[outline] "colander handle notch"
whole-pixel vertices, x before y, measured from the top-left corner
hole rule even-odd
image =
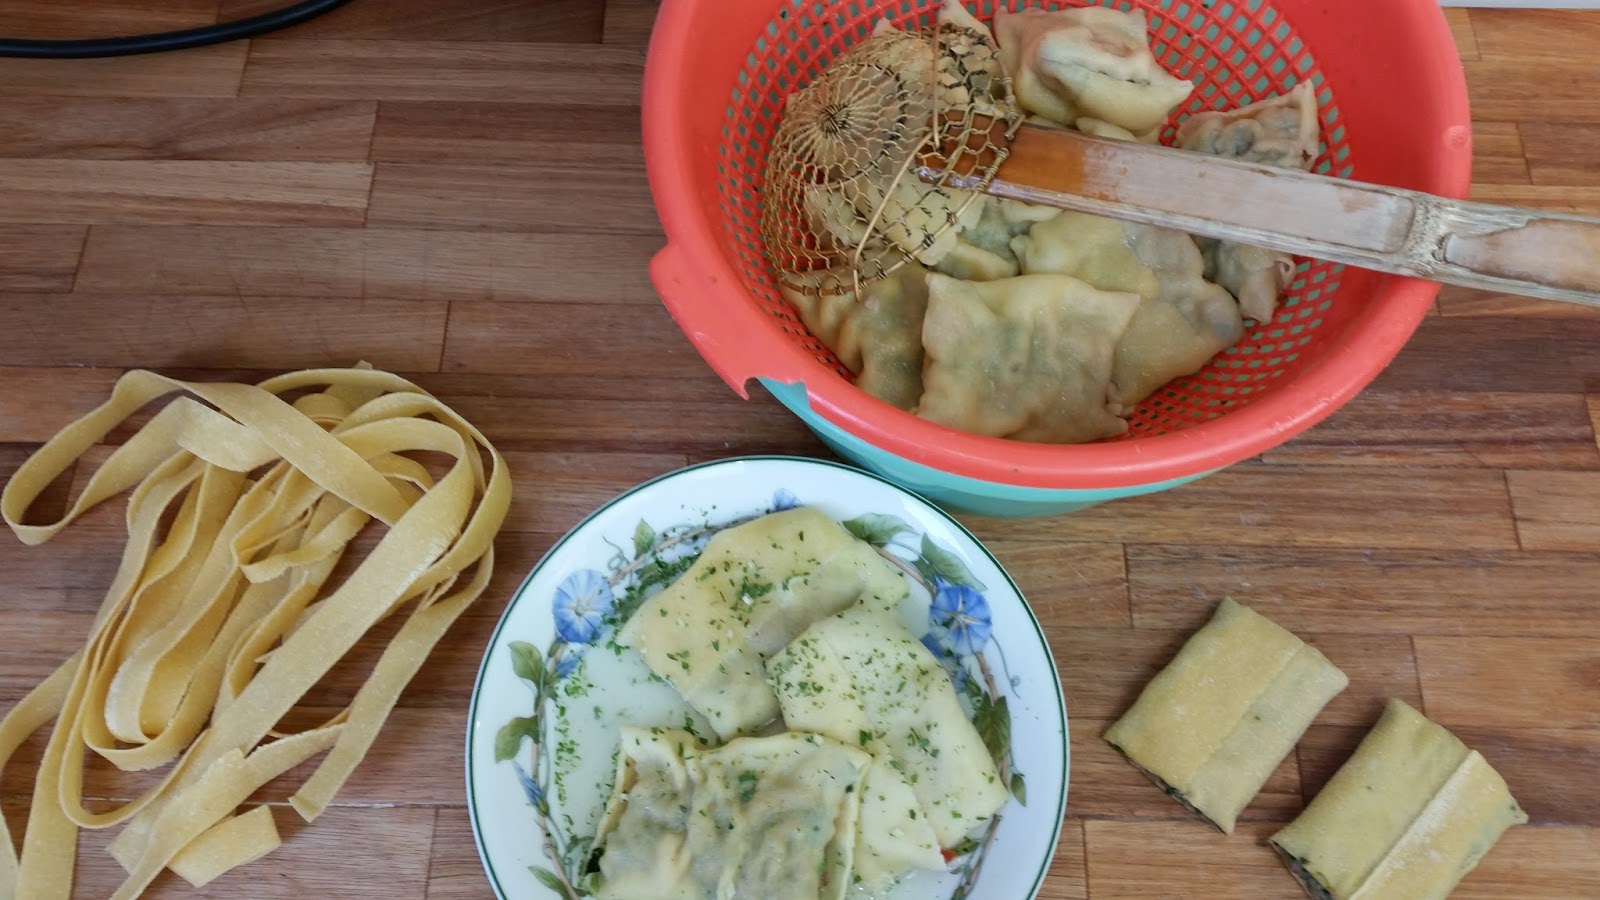
[[[1220,158],[1162,146],[1110,139],[1031,123],[1020,128],[998,173],[985,190],[991,195],[1131,221],[1435,282],[1600,307],[1600,218],[1456,200],[1410,190]],[[981,182],[951,173],[948,184],[978,188]],[[940,169],[921,169],[918,175],[933,182],[946,174]]]

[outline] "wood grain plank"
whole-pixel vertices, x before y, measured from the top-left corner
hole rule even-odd
[[[1373,383],[1371,389],[1399,391],[1438,390],[1561,394],[1586,392],[1591,384],[1600,391],[1600,318],[1566,319],[1438,316],[1426,317],[1398,356]]]
[[[1292,631],[1328,634],[1460,634],[1490,636],[1600,636],[1600,625],[1588,597],[1600,579],[1600,560],[1592,552],[1554,553],[1251,548],[1187,544],[1162,546],[1132,545],[1127,548],[1129,586],[1135,627],[1158,629],[1195,629],[1208,618],[1218,596],[1233,596]]]
[[[425,900],[491,900],[494,896],[489,884],[475,844],[468,810],[460,807],[443,807],[437,813]]]
[[[218,0],[145,0],[135,7],[121,0],[77,0],[69,5],[42,0],[9,0],[0,16],[0,32],[11,38],[58,40],[101,38],[191,28],[217,22]]]
[[[1444,12],[1452,32],[1461,60],[1478,59],[1480,54],[1478,44],[1468,10],[1457,8],[1446,8]]]
[[[1087,879],[1083,823],[1076,821],[1065,821],[1063,825],[1045,883],[1040,888],[1036,900],[1088,900]]]
[[[1586,473],[1537,471],[1511,471],[1506,473],[1518,534],[1523,547],[1530,550],[1568,550],[1578,552],[1593,552],[1600,538],[1600,476]]]
[[[383,163],[377,166],[367,223],[374,228],[415,228],[484,229],[500,231],[568,231],[623,234],[660,234],[660,224],[643,170],[576,167],[449,165]]]
[[[1526,185],[1516,184],[1473,183],[1470,198],[1481,202],[1590,215],[1600,215],[1600,186],[1575,186],[1540,184]]]
[[[366,161],[376,118],[376,103],[359,101],[313,101],[267,98],[23,98],[0,104],[0,130],[7,138],[0,146],[0,158],[328,161]]]
[[[9,200],[0,210],[0,222],[35,222],[56,224],[105,223],[355,225],[363,222],[373,167],[363,163],[62,160],[0,160],[0,190]]]
[[[1175,655],[1193,632],[1115,628],[1075,628],[1046,623],[1044,627],[1061,676],[1072,721],[1120,718],[1133,703],[1146,685]],[[1409,639],[1400,635],[1324,635],[1297,633],[1304,640],[1320,649],[1350,678],[1350,686],[1327,705],[1316,721],[1331,724],[1362,724],[1372,721],[1388,696],[1398,696],[1421,703]]]
[[[30,225],[0,225],[0,291],[37,292],[62,292],[72,290],[87,229],[76,226]]]
[[[390,0],[384,3],[351,3],[297,28],[263,35],[262,41],[301,39],[378,39],[448,41],[506,41],[596,43],[601,39],[605,6],[592,0],[476,0],[469,4],[447,4],[432,0]],[[261,14],[282,8],[279,0],[221,0],[222,18],[232,20]]]
[[[1288,443],[1263,454],[1261,459],[1272,463],[1333,464],[1357,466],[1432,466],[1493,468],[1600,469],[1594,433],[1581,395],[1474,392],[1405,392],[1370,389],[1359,394],[1327,420]]]
[[[639,109],[628,106],[563,105],[559,102],[531,103],[454,103],[387,101],[380,104],[371,158],[376,162],[505,164],[565,167],[615,167],[620,170],[642,171],[644,163]]]
[[[660,5],[660,0],[606,0],[603,43],[638,46],[647,46]]]
[[[1090,820],[1103,819],[1173,820],[1209,830],[1213,827],[1169,797],[1103,738],[1115,719],[1086,719],[1074,714],[1069,700],[1072,782],[1068,800],[1072,815]],[[1303,807],[1298,763],[1293,752],[1274,771],[1258,794],[1240,816],[1240,822],[1289,822]]]
[[[43,442],[106,399],[121,370],[100,368],[61,369],[6,365],[0,367],[0,442]]]
[[[687,341],[671,329],[670,316],[663,308],[589,304],[460,302],[453,304],[443,366],[446,371],[533,375],[614,375],[616,358],[632,358],[636,367],[627,374],[636,380],[658,377],[692,377],[703,373],[704,363]],[[516,344],[503,341],[506,333],[520,336]]]
[[[1473,181],[1489,184],[1529,184],[1531,180],[1528,160],[1524,152],[1523,141],[1518,124],[1513,122],[1473,122]]]
[[[85,292],[318,297],[401,297],[432,300],[555,301],[654,305],[659,301],[648,275],[648,262],[664,243],[658,236],[458,232],[427,230],[268,227],[98,226],[91,229],[78,276],[78,289]]]
[[[1467,876],[1451,895],[1456,900],[1547,900],[1571,896],[1575,886],[1600,884],[1600,828],[1516,828],[1506,833],[1475,870]]]
[[[520,488],[514,496],[505,526],[506,530],[564,533],[605,502],[641,482],[684,466],[687,459],[681,455],[625,453],[556,453],[507,451],[505,455],[509,471],[528,473],[519,480]]]
[[[1068,622],[1082,627],[1115,627],[1132,623],[1122,546],[1112,544],[1059,544],[998,538],[985,544],[1016,582],[1032,611],[1041,620]]]
[[[94,612],[76,612],[47,611],[36,614],[5,613],[4,619],[8,645],[6,654],[0,658],[0,705],[7,709],[25,696],[76,652],[82,649],[94,619]],[[10,547],[0,553],[10,556]]]
[[[578,106],[638,106],[644,59],[644,48],[522,43],[473,43],[430,41],[281,40],[256,43],[244,72],[241,91],[247,95],[394,100],[421,100],[548,103],[555,101]]]
[[[336,302],[287,298],[170,297],[126,295],[75,295],[50,300],[49,295],[0,294],[0,357],[15,365],[40,366],[75,365],[121,367],[248,365],[276,368],[351,365],[364,358],[377,367],[424,370],[436,368],[444,339],[446,303],[431,301],[340,300]]]
[[[1578,304],[1543,300],[1493,292],[1476,290],[1454,286],[1444,286],[1436,303],[1440,314],[1446,316],[1494,316],[1528,318],[1600,319],[1600,308]]]
[[[1600,24],[1593,15],[1581,10],[1564,9],[1470,9],[1469,18],[1482,56],[1510,61],[1537,62],[1525,68],[1528,76],[1538,75],[1549,60],[1575,61],[1588,58],[1572,52],[1572,48],[1600,39]]]
[[[243,78],[248,42],[234,42],[181,52],[81,60],[54,65],[35,60],[0,58],[0,96],[177,97],[232,97],[238,94]]]
[[[508,448],[583,451],[637,451],[685,453],[692,462],[732,455],[783,453],[816,456],[827,452],[805,425],[764,392],[753,392],[749,401],[740,400],[714,375],[706,373],[693,377],[652,377],[640,380],[629,376],[595,377],[529,376],[542,387],[496,393],[475,390],[448,393],[452,407],[494,436],[498,445]],[[674,413],[669,422],[656,418],[664,404],[669,404]],[[426,387],[454,382],[426,377],[419,380]],[[513,383],[524,378],[497,376]]]
[[[1559,185],[1600,185],[1600,136],[1600,124],[1579,125],[1545,122],[1528,122],[1521,125],[1532,182],[1536,184]]]
[[[1600,727],[1600,643],[1586,639],[1418,636],[1413,638],[1427,715],[1448,726],[1467,725],[1499,728]]]
[[[272,812],[285,844],[261,862],[233,870],[205,887],[196,890],[168,870],[159,876],[143,897],[199,900],[248,897],[254,900],[303,900],[308,897],[338,897],[342,900],[393,900],[398,897],[421,897],[426,888],[429,850],[432,845],[434,810],[422,808],[331,809],[310,825],[290,809],[279,807]],[[117,830],[86,831],[79,847],[75,898],[108,897],[127,873],[103,850]]]
[[[985,536],[1017,536],[1077,542],[1184,543],[1204,534],[1209,542],[1246,545],[1426,548],[1455,545],[1481,549],[1511,549],[1517,547],[1503,477],[1495,470],[1397,469],[1372,468],[1353,473],[1348,467],[1242,464],[1182,487],[1151,496],[1120,500],[1068,516],[1040,521],[988,519],[968,516],[962,518]],[[1453,523],[1448,535],[1440,532],[1437,522],[1448,519]]]
[[[1453,726],[1449,729],[1468,746],[1480,752],[1507,781],[1513,795],[1529,816],[1533,826],[1569,825],[1600,826],[1600,730],[1568,728],[1498,729]],[[1299,767],[1307,798],[1319,791],[1356,748],[1370,727],[1313,725],[1298,747]]]
[[[1248,897],[1254,900],[1297,900],[1305,895],[1264,842],[1280,825],[1242,822],[1233,836],[1224,835],[1204,823],[1192,821],[1088,821],[1085,826],[1090,897],[1099,900],[1202,897]]]
[[[1500,56],[1498,48],[1493,56],[1487,49],[1480,60],[1463,62],[1475,116],[1492,121],[1535,121],[1592,123],[1600,122],[1600,105],[1595,104],[1585,87],[1596,75],[1597,69],[1592,61],[1567,57],[1543,57],[1537,68],[1530,67],[1526,58],[1513,59]],[[1563,37],[1565,46],[1573,46],[1574,34]]]

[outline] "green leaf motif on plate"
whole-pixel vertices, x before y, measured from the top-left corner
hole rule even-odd
[[[958,556],[937,546],[925,533],[921,543],[921,556],[915,563],[916,567],[931,586],[938,578],[953,584],[965,585],[981,592],[987,590],[986,586],[973,575]]]
[[[1019,773],[1012,774],[1010,785],[1010,791],[1020,805],[1027,806],[1027,798],[1026,784],[1023,775]]]
[[[509,646],[512,657],[513,668],[518,677],[537,687],[542,681],[544,674],[543,662],[539,650],[530,643],[519,641],[512,641]]]
[[[974,725],[993,759],[999,764],[1009,756],[1011,733],[1011,721],[1006,696],[990,697],[986,693],[980,692],[975,695],[974,714]]]
[[[568,896],[567,888],[558,877],[549,871],[538,866],[529,866],[529,869],[545,887],[563,897]]]
[[[856,537],[876,547],[884,547],[898,535],[913,530],[906,522],[893,515],[870,513],[841,523],[844,528]]]
[[[537,742],[540,734],[540,724],[536,715],[529,717],[515,717],[502,726],[496,734],[494,746],[496,762],[504,761],[515,757],[525,737]]]
[[[645,520],[641,519],[634,530],[633,537],[634,552],[636,557],[642,556],[651,551],[655,546],[657,537],[655,532]]]

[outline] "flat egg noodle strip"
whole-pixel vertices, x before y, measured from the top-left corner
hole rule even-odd
[[[444,406],[396,376],[368,369],[295,372],[256,386],[190,385],[142,372],[127,373],[104,405],[59,434],[17,472],[0,500],[8,525],[31,544],[46,540],[85,510],[130,486],[128,547],[83,655],[59,669],[48,705],[61,708],[37,786],[22,856],[15,866],[0,862],[0,897],[52,898],[69,894],[77,827],[65,810],[96,825],[137,815],[117,840],[131,837],[141,819],[151,824],[135,855],[115,854],[134,870],[117,896],[132,896],[185,848],[172,834],[197,836],[226,821],[244,797],[276,775],[271,766],[233,767],[245,781],[261,779],[208,821],[177,833],[167,827],[179,805],[213,788],[217,761],[237,753],[247,761],[285,742],[319,735],[320,744],[283,770],[333,745],[347,748],[318,768],[296,805],[319,813],[371,743],[404,686],[375,683],[411,677],[452,620],[484,589],[493,563],[488,547],[504,518],[510,487],[503,460],[481,435]],[[258,509],[252,523],[271,524],[279,537],[265,558],[279,560],[256,571],[264,581],[242,585],[243,558],[211,598],[220,603],[160,633],[180,636],[168,653],[188,657],[202,644],[194,629],[212,637],[195,672],[175,663],[171,679],[140,691],[177,718],[215,682],[215,703],[222,706],[235,666],[249,666],[243,640],[287,604],[309,609],[305,620],[238,691],[156,788],[116,812],[93,817],[81,808],[82,744],[64,737],[102,735],[107,753],[136,753],[177,733],[171,724],[144,747],[118,748],[85,695],[111,678],[123,649],[115,641],[142,590],[156,607],[150,576],[217,587],[216,577],[189,568],[203,546],[205,573],[215,568],[217,541],[186,547],[174,542],[160,572],[147,567],[158,520],[177,498],[204,520],[191,477],[182,479],[191,451],[207,463],[243,473],[273,460],[265,446],[291,457],[248,489],[245,498],[293,475],[310,478],[325,494],[294,523]],[[353,644],[318,634],[322,627],[358,605],[353,586],[377,589],[364,620],[377,621],[417,598],[417,607],[352,704],[322,726],[250,750],[279,718],[260,715],[266,682],[287,681],[302,688],[282,704],[286,709]],[[22,527],[20,519],[41,491],[129,414],[161,394],[187,389],[223,412],[177,397],[106,460],[60,523]],[[344,553],[327,529],[349,533],[351,505],[380,515],[397,501],[401,514],[375,550],[336,592],[316,602],[317,590]],[[0,723],[0,763],[48,717],[36,702],[14,710]],[[422,466],[397,453],[431,449],[457,457],[449,475],[433,486]],[[441,600],[461,568],[477,563],[479,570],[469,586]],[[297,398],[293,406],[269,393],[321,385],[325,393]],[[290,669],[309,655],[318,665],[305,685]],[[400,575],[389,579],[373,559],[387,550]],[[276,842],[276,829],[252,829],[250,842]],[[236,859],[254,858],[272,847],[234,848]],[[227,713],[247,702],[265,724],[249,722],[243,712]],[[422,414],[450,423],[385,420]],[[336,432],[363,431],[355,440],[336,439],[318,423]],[[246,739],[220,740],[224,724]],[[382,396],[388,390],[416,392],[400,398]],[[234,442],[232,449],[207,446],[211,441]],[[482,453],[493,461],[486,480]],[[366,470],[346,468],[364,457]],[[8,838],[4,857],[16,858]],[[339,737],[360,730],[360,740]],[[152,626],[139,624],[148,641]]]
[[[66,698],[75,671],[81,658],[81,653],[76,653],[34,688],[0,720],[0,760],[8,760],[28,738],[57,716]],[[15,885],[18,868],[18,856],[4,816],[0,814],[0,896],[9,896],[4,893],[6,885]]]
[[[76,738],[83,730],[84,695],[124,606],[131,603],[161,515],[199,473],[188,453],[176,452],[159,463],[144,467],[152,476],[137,484],[129,498],[127,520],[129,537],[119,567],[100,611],[85,650],[78,655],[36,778],[15,881],[0,881],[0,900],[67,900],[71,893],[71,871],[75,863],[77,827],[62,805],[58,788],[65,772],[76,768],[81,783],[82,747]],[[47,462],[35,468],[42,473],[25,486],[41,491],[70,464],[48,458],[49,443],[23,464],[25,468],[43,454]],[[22,732],[25,723],[8,715],[0,724],[0,746],[18,747],[32,731]],[[10,493],[17,484],[14,478],[0,496],[0,509],[10,509],[5,500],[19,496],[18,516],[25,512],[35,496]],[[89,497],[102,472],[97,471],[82,494]],[[130,806],[142,805],[155,795],[154,789]],[[9,753],[0,760],[0,769],[11,758]],[[7,513],[7,522],[16,530],[15,520]],[[63,521],[76,517],[71,512]]]
[[[457,460],[446,475],[379,542],[348,580],[322,601],[305,626],[289,634],[234,701],[214,717],[212,729],[190,751],[200,759],[173,787],[180,792],[220,753],[253,746],[382,616],[421,593],[416,586],[456,538],[474,492],[467,450],[458,432],[438,423],[415,419],[375,421],[361,428],[359,438],[373,442],[393,436],[416,437],[416,449],[454,450]],[[152,840],[151,829],[163,806],[159,803],[139,815],[112,843],[114,855],[123,860],[144,856]],[[387,602],[373,602],[373,598],[393,598]]]
[[[269,806],[261,805],[237,816],[231,816],[204,832],[176,855],[169,867],[193,887],[201,887],[235,867],[250,863],[276,849],[281,843]]]
[[[111,900],[133,900],[192,841],[224,819],[263,785],[329,747],[342,731],[343,726],[335,726],[266,743],[247,755],[236,748],[221,754],[189,785],[179,791],[164,805],[155,821],[155,838],[125,880],[112,895]]]
[[[245,483],[243,475],[209,466],[204,471],[197,489],[188,492],[184,512],[193,513],[184,529],[189,548],[179,569],[184,575],[163,580],[163,615],[150,617],[155,628],[126,638],[127,649],[108,685],[104,719],[113,737],[125,743],[144,744],[166,724],[176,706],[176,697],[166,709],[145,710],[147,693],[171,690],[165,683],[177,678],[186,683],[186,673],[156,670],[180,642],[197,635],[209,638],[197,625],[209,617],[219,626],[218,600],[226,600],[229,586],[236,590],[236,581],[230,577],[227,558],[217,553],[218,541],[195,541],[196,534],[227,533]],[[194,595],[210,598],[204,603],[189,602]]]

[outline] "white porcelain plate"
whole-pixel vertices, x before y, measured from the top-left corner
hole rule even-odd
[[[469,718],[466,775],[472,826],[486,873],[501,900],[537,900],[582,898],[594,831],[614,778],[618,730],[623,724],[710,728],[666,683],[652,677],[637,654],[611,643],[615,630],[638,603],[685,571],[714,531],[781,509],[803,504],[820,509],[900,563],[914,592],[908,624],[923,631],[923,642],[942,658],[1014,796],[987,829],[974,835],[951,860],[948,873],[915,873],[876,900],[1032,900],[1041,886],[1059,835],[1068,784],[1068,731],[1060,682],[1041,629],[1010,577],[974,537],[947,514],[910,493],[859,470],[817,460],[763,457],[722,461],[683,469],[636,487],[597,510],[557,543],[525,579],[503,615],[480,666]]]

